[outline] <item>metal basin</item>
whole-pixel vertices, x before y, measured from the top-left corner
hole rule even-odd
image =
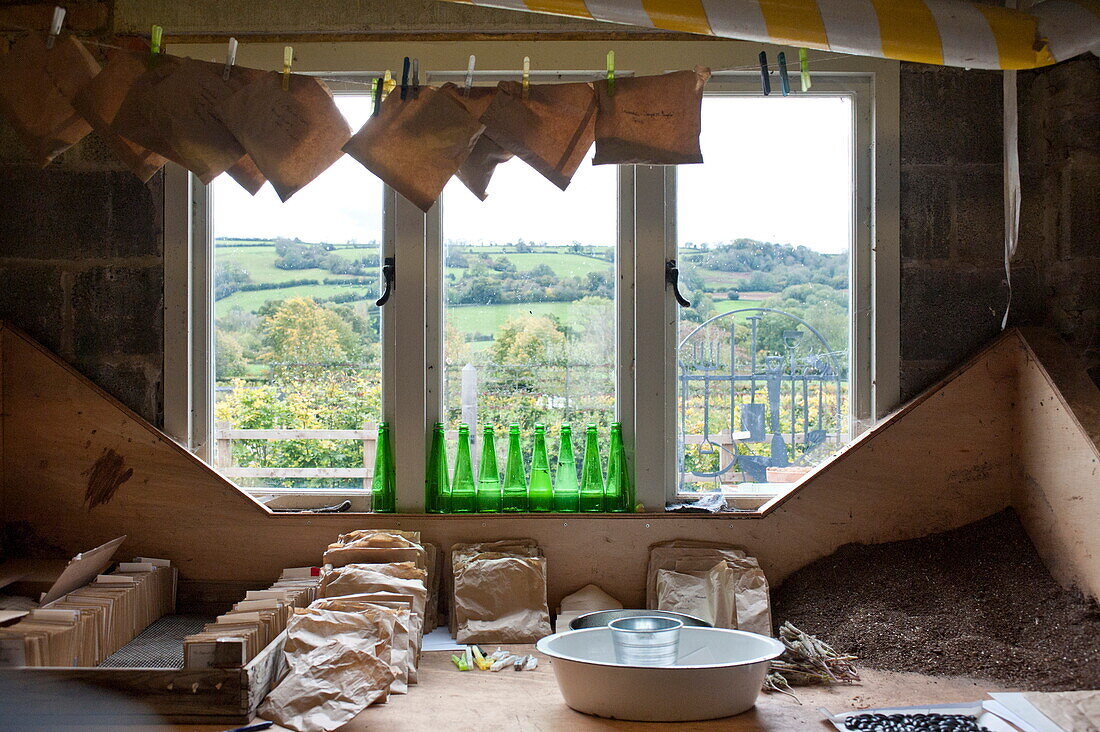
[[[680,632],[678,656],[674,665],[652,667],[616,663],[610,628],[605,627],[570,631],[549,636],[538,641],[537,650],[551,657],[556,679],[567,705],[580,712],[613,719],[662,722],[707,720],[734,715],[750,709],[754,704],[771,661],[783,652],[784,646],[775,639],[744,631],[699,627],[683,627]]]
[[[589,628],[606,627],[611,621],[622,618],[638,616],[666,617],[682,621],[684,626],[705,627],[711,627],[711,624],[701,619],[689,615],[668,611],[632,609],[621,609],[617,610],[607,610],[591,612],[573,619],[569,624],[569,630],[577,630]]]

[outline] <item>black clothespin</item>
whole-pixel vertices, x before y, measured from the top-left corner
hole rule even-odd
[[[400,97],[402,101],[406,100],[408,96],[409,83],[410,65],[411,64],[410,57],[404,57],[403,63],[402,78],[400,92]]]
[[[790,83],[786,61],[785,53],[781,51],[778,55],[778,60],[782,93],[783,96],[788,96],[790,93]]]
[[[374,105],[372,113],[372,117],[376,116],[379,114],[381,103],[384,83],[382,77],[378,77],[374,83],[374,88],[373,92],[374,96]]]
[[[419,69],[419,60],[415,57],[412,61],[412,93],[413,99],[418,99],[420,90]]]
[[[759,55],[759,63],[760,67],[762,91],[765,96],[770,95],[771,89],[766,52],[761,51]]]

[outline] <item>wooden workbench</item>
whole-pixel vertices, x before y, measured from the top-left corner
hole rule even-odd
[[[550,659],[539,655],[539,668],[532,672],[459,672],[449,660],[450,652],[430,652],[423,654],[419,673],[420,683],[411,687],[407,695],[392,695],[385,704],[370,707],[342,729],[346,732],[386,731],[391,732],[481,729],[559,731],[654,729],[665,725],[607,720],[581,714],[566,707],[557,687]],[[987,692],[1007,690],[989,683],[958,677],[935,677],[860,669],[863,684],[829,689],[797,689],[802,705],[782,694],[761,694],[754,709],[735,717],[704,722],[674,724],[675,732],[693,732],[700,730],[787,732],[794,730],[830,730],[817,709],[822,706],[834,711],[897,705],[962,702],[984,698]],[[227,725],[115,727],[111,729],[157,732],[223,732]],[[534,652],[532,646],[510,646],[516,653]],[[77,729],[102,732],[108,728],[97,726]]]

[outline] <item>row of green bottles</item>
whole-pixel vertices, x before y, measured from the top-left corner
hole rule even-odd
[[[448,481],[445,435],[443,423],[434,424],[425,485],[425,503],[428,513],[608,512],[633,512],[635,498],[624,451],[621,424],[616,422],[611,427],[607,475],[605,480],[595,424],[587,427],[580,482],[578,480],[570,425],[563,425],[560,431],[560,444],[555,482],[551,480],[546,444],[546,427],[536,424],[529,481],[525,470],[518,425],[511,425],[508,434],[508,448],[503,481],[499,472],[494,430],[489,425],[483,429],[482,454],[476,482],[473,475],[468,425],[460,424],[455,468],[452,480]]]

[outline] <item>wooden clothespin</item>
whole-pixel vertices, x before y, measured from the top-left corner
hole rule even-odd
[[[293,62],[293,48],[290,46],[284,46],[282,81],[282,89],[285,91],[289,91],[291,67]]]
[[[161,26],[154,24],[151,28],[150,47],[149,51],[150,57],[149,59],[150,65],[154,65],[157,61],[162,49],[162,40],[163,30]]]
[[[237,52],[238,44],[237,40],[231,37],[228,42],[226,62],[223,72],[223,80],[227,82],[230,78],[232,68],[235,64],[235,60]]]
[[[771,89],[766,52],[761,51],[759,55],[759,60],[761,79],[761,83],[762,91],[765,96],[770,95]]]
[[[372,91],[374,104],[372,113],[372,117],[377,116],[379,113],[382,100],[384,82],[382,77],[377,77],[374,82]]]
[[[810,75],[806,49],[800,47],[799,52],[799,57],[801,84],[801,88],[802,92],[807,92],[811,87],[812,83]]]
[[[57,38],[60,33],[66,13],[65,9],[55,5],[51,22],[48,36],[45,43],[47,49],[53,49]]]
[[[614,96],[615,84],[615,60],[614,51],[610,50],[607,54],[606,67],[607,91],[609,96]]]
[[[530,63],[530,58],[525,56],[523,60],[523,65],[521,87],[522,99],[527,100],[529,95]]]
[[[469,96],[473,81],[473,76],[475,65],[475,55],[470,55],[469,57],[467,70],[464,85],[463,94],[466,98]]]
[[[419,69],[419,60],[415,57],[412,61],[412,95],[413,99],[418,99],[420,90]]]
[[[407,100],[409,88],[409,79],[411,67],[411,62],[410,57],[404,57],[400,90],[400,97],[402,101]]]
[[[784,51],[778,54],[778,60],[780,76],[782,95],[787,97],[790,93],[790,84],[786,60]]]

